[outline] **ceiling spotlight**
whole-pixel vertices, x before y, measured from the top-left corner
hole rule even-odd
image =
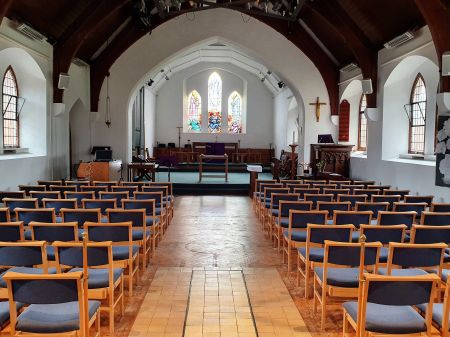
[[[282,81],[279,81],[278,84],[278,86],[280,89],[284,87],[285,85],[286,84]]]
[[[154,82],[153,78],[152,80],[151,78],[147,83],[148,86],[151,86]]]

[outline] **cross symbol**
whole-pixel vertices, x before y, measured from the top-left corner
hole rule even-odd
[[[312,103],[309,103],[309,105],[314,105],[315,107],[316,121],[319,122],[320,114],[320,107],[321,105],[325,105],[328,103],[322,102],[321,103],[319,97],[317,97],[316,102]]]

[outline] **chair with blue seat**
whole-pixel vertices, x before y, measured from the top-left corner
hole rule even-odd
[[[18,208],[37,209],[38,207],[38,202],[37,198],[4,198],[3,200],[5,207],[9,209],[10,215],[15,215],[14,209]]]
[[[146,181],[145,186],[141,187],[143,188],[146,186],[163,186],[168,187],[168,195],[169,199],[172,203],[176,200],[174,198],[173,187],[173,183],[171,182],[147,182]]]
[[[63,185],[63,181],[61,180],[37,180],[37,184],[40,185],[45,185],[48,191],[51,189],[49,187],[52,185]]]
[[[94,186],[98,186],[107,187],[107,191],[111,192],[112,191],[111,187],[113,186],[117,186],[119,183],[116,181],[93,181],[92,184]]]
[[[352,184],[357,185],[363,185],[365,189],[366,187],[367,189],[367,186],[371,185],[375,185],[375,181],[359,180],[354,180],[353,179]]]
[[[404,201],[405,197],[410,194],[410,190],[397,190],[385,189],[387,190],[383,190],[383,195],[400,195],[401,199],[401,201]]]
[[[145,209],[146,213],[147,224],[152,226],[155,225],[157,229],[157,233],[156,240],[157,240],[161,240],[162,236],[164,232],[164,219],[162,215],[155,206],[156,204],[154,199],[142,200],[133,200],[124,199],[122,202],[122,208],[126,210]],[[159,242],[155,241],[155,245]]]
[[[142,192],[162,192],[163,194],[163,203],[167,204],[168,219],[168,223],[169,225],[173,217],[173,201],[169,193],[169,188],[168,186],[158,185],[151,185],[149,186],[142,186]]]
[[[65,182],[66,186],[75,186],[77,192],[81,192],[81,186],[90,186],[90,184],[91,184],[89,180],[68,180],[66,181]]]
[[[143,191],[143,187],[149,185],[149,182],[135,181],[131,181],[129,182],[125,181],[121,181],[120,184],[122,186],[128,186],[137,187],[138,191]]]
[[[360,281],[360,290],[357,301],[350,301],[343,304],[344,321],[343,326],[343,336],[349,336],[349,325],[355,330],[357,336],[384,336],[388,335],[401,336],[432,336],[432,325],[433,301],[436,296],[436,290],[439,283],[438,277],[432,274],[404,277],[377,275],[365,273]],[[416,305],[420,307],[424,302],[429,309],[424,318],[415,309]]]
[[[126,270],[125,279],[128,280],[128,293],[130,297],[133,295],[133,280],[138,281],[139,279],[139,246],[133,244],[132,225],[132,221],[127,222],[115,223],[98,223],[86,222],[85,224],[88,240],[92,242],[98,242],[111,241],[113,246],[112,251],[114,264],[122,269]]]
[[[56,241],[69,242],[79,242],[79,236],[78,223],[74,222],[60,223],[54,224],[39,222],[30,222],[29,226],[31,231],[31,241],[45,241],[47,244],[46,248],[47,254],[47,260],[50,262],[56,262],[55,254],[55,250],[52,244]]]
[[[317,204],[319,201],[326,202],[332,202],[334,197],[332,194],[313,194],[305,193],[304,196],[304,201],[311,201],[313,204],[313,209],[315,209],[317,208]]]
[[[305,281],[305,298],[309,298],[309,292],[311,272],[313,271],[316,266],[322,266],[324,254],[324,246],[326,240],[340,242],[351,242],[352,233],[354,229],[354,225],[343,225],[339,226],[329,225],[322,225],[308,224],[307,229],[307,238],[305,247],[298,248],[297,263],[297,286],[299,286],[300,281],[300,277],[303,277]]]
[[[325,194],[324,190],[327,189],[336,189],[337,187],[337,185],[335,184],[313,184],[312,188],[318,188],[319,190],[319,194]]]
[[[106,301],[105,305],[101,305],[100,312],[104,311],[108,314],[110,334],[114,336],[114,319],[116,306],[120,305],[122,317],[124,314],[124,277],[122,268],[115,268],[113,259],[112,246],[111,242],[85,243],[54,242],[57,269],[58,273],[68,269],[68,273],[77,272],[87,270],[88,294],[88,299],[95,300]],[[83,249],[85,249],[86,263],[84,263],[83,256]]]
[[[136,192],[135,195],[135,200],[153,200],[155,201],[155,205],[156,215],[160,215],[160,219],[163,231],[161,232],[164,234],[169,224],[168,221],[169,221],[168,210],[168,204],[163,201],[163,193],[161,192]]]
[[[338,189],[341,189],[341,186],[344,185],[348,185],[352,183],[351,180],[333,180],[332,179],[328,180],[329,185],[330,184],[332,184],[336,185],[337,190]]]
[[[139,245],[141,249],[141,253],[142,267],[145,268],[150,260],[151,254],[154,253],[156,244],[156,237],[159,235],[157,223],[150,216],[147,222],[146,209],[108,209],[107,212],[108,223],[126,222],[131,221],[133,229],[132,231],[133,241]]]
[[[442,212],[446,213],[450,212],[450,203],[434,203],[434,201],[431,205],[430,210],[432,212]]]
[[[0,204],[4,203],[3,199],[6,198],[18,199],[22,199],[26,198],[26,195],[24,191],[0,191]]]
[[[301,183],[294,183],[296,184],[290,183],[282,186],[288,188],[290,193],[294,193],[294,189],[297,188],[309,188],[309,184],[302,184],[300,180],[299,182]]]
[[[42,208],[38,209],[16,208],[15,211],[16,217],[16,221],[23,221],[24,226],[28,226],[30,222],[34,221],[39,222],[52,223],[56,223],[56,214],[54,208]],[[25,235],[25,239],[30,240],[31,238],[31,232],[26,230]]]
[[[61,193],[62,194],[65,192],[76,192],[76,186],[58,185],[52,185],[48,188],[50,188],[50,191],[57,191]]]
[[[100,209],[102,215],[106,215],[106,210],[109,209],[113,209],[117,207],[116,199],[83,199],[82,202],[82,208],[87,209]]]
[[[373,194],[374,195],[379,195],[381,192],[381,190],[373,189],[355,189],[354,191],[353,189],[353,194],[356,195],[367,195],[367,199],[370,200]]]
[[[137,186],[125,186],[121,185],[119,186],[112,186],[110,187],[112,192],[128,192],[129,198],[134,198],[134,193],[139,191]]]
[[[333,196],[333,201],[337,201],[337,196],[340,194],[348,195],[350,194],[350,190],[348,189],[331,189],[325,188],[323,191],[324,194],[332,194]]]
[[[360,195],[348,195],[338,194],[337,197],[337,201],[340,202],[350,202],[351,204],[351,208],[354,209],[357,202],[366,202],[368,197],[364,194]]]
[[[395,202],[400,202],[402,197],[400,196],[402,195],[372,195],[371,200],[373,202],[388,202],[389,204],[388,210],[391,211],[393,210],[393,206]]]
[[[372,211],[373,213],[373,218],[377,219],[378,215],[378,211],[387,211],[389,207],[389,203],[387,202],[356,202],[355,206],[355,210],[358,211]]]
[[[46,241],[34,241],[32,242],[0,242],[0,265],[2,266],[3,270],[0,276],[0,298],[3,299],[7,298],[6,282],[3,278],[4,274],[8,271],[31,274],[40,274],[55,273],[56,270],[48,268],[48,264],[46,248]],[[5,272],[4,268],[7,268]]]
[[[30,191],[30,196],[33,198],[37,198],[39,206],[42,207],[43,205],[42,199],[46,198],[47,199],[60,199],[61,197],[61,192],[57,191]]]
[[[129,192],[125,191],[121,192],[108,192],[100,191],[99,194],[99,199],[115,199],[116,201],[116,205],[119,206],[122,204],[122,200],[125,199],[129,199]]]
[[[289,214],[290,210],[311,211],[312,207],[312,202],[298,201],[280,201],[278,211],[278,215],[275,219],[274,224],[274,243],[277,247],[279,253],[282,246],[283,230],[289,228]]]
[[[338,202],[330,201],[332,202],[326,201],[318,201],[317,204],[317,210],[324,210],[328,211],[328,219],[332,219],[333,217],[334,211],[338,210],[341,211],[350,211],[351,203],[349,202]]]
[[[255,212],[256,214],[258,210],[257,210],[256,206],[259,201],[261,193],[261,184],[267,183],[270,184],[274,184],[278,182],[276,180],[256,179],[255,182],[255,190],[253,191],[252,198],[252,204]]]
[[[389,242],[397,242],[401,243],[405,242],[407,226],[405,225],[387,225],[383,226],[375,225],[361,225],[359,233],[360,237],[364,237],[366,242],[379,242],[383,245],[380,249],[379,264],[386,264],[388,260],[389,250]]]
[[[99,193],[100,191],[104,191],[104,192],[108,191],[108,187],[106,186],[80,186],[80,191],[83,192],[92,192],[94,193],[94,197],[95,199],[99,198]]]
[[[395,202],[394,204],[393,211],[396,212],[402,212],[415,211],[417,215],[415,219],[415,221],[420,220],[421,215],[423,211],[425,211],[427,207],[427,203],[423,202],[419,203],[401,202]]]
[[[96,336],[100,335],[100,321],[99,317],[100,301],[86,301],[84,294],[83,273],[79,272],[51,275],[31,275],[12,272],[8,272],[4,277],[7,283],[8,295],[10,306],[10,322],[11,336],[70,336],[89,337],[89,328],[95,324]],[[29,304],[24,311],[17,315],[17,303],[25,303]]]
[[[436,226],[445,226],[450,225],[450,212],[431,212],[425,211],[427,212],[422,212],[422,217],[421,215],[420,223],[421,225]]]
[[[377,224],[380,225],[395,225],[402,224],[406,225],[409,230],[415,222],[415,220],[417,213],[414,211],[401,212],[387,211],[378,211]]]
[[[353,242],[358,242],[360,235],[358,231],[361,225],[370,225],[372,218],[372,211],[342,211],[336,210],[333,214],[333,219],[332,224],[337,225],[352,224],[356,230],[353,234]]]
[[[433,202],[434,196],[432,195],[422,195],[424,196],[418,195],[405,195],[404,200],[405,203],[421,203],[425,202],[427,205],[427,207],[431,207]]]
[[[261,213],[260,215],[261,208],[261,204],[265,202],[264,195],[264,189],[268,187],[272,187],[275,188],[277,187],[282,188],[283,186],[282,184],[277,182],[278,181],[263,181],[259,186],[257,192],[257,197],[255,202],[256,212],[257,215],[260,220],[261,218]]]
[[[385,190],[389,190],[391,189],[391,185],[367,185],[366,188],[369,189],[378,189],[382,191],[381,195],[382,194],[383,194]]]
[[[19,185],[18,187],[20,191],[24,191],[27,196],[29,196],[31,191],[46,191],[47,189],[45,185]]]
[[[294,188],[294,192],[295,194],[299,194],[299,200],[304,200],[304,195],[307,194],[319,194],[320,190],[317,188],[313,188],[309,187],[311,188]]]
[[[450,225],[444,226],[436,226],[416,225],[416,224],[412,226],[410,236],[410,242],[413,243],[421,244],[438,243],[443,242],[450,246]]]
[[[292,184],[294,185],[299,184],[303,184],[302,181],[303,180],[293,179],[280,179],[279,182],[284,186],[282,187],[287,187],[287,185]]]
[[[25,240],[24,235],[24,231],[23,222],[21,221],[17,221],[15,222],[0,222],[0,241],[3,242],[18,242],[23,241]]]
[[[444,253],[448,245],[444,243],[422,244],[403,243],[391,242],[389,245],[389,250],[387,266],[386,268],[379,268],[378,273],[382,275],[407,276],[411,276],[420,275],[432,271],[441,277],[442,273],[444,257]]]
[[[364,185],[347,184],[343,184],[342,183],[341,188],[345,189],[349,189],[351,194],[353,195],[355,190],[357,190],[364,189]]]
[[[303,183],[306,184],[310,184],[308,185],[312,188],[313,185],[316,184],[327,184],[327,180],[322,180],[324,179],[319,180],[309,179],[303,179]]]
[[[291,210],[289,211],[289,227],[283,230],[283,264],[285,261],[285,257],[287,257],[287,262],[288,272],[291,272],[291,262],[292,250],[300,247],[304,247],[306,243],[307,225],[310,224],[324,225],[326,222],[328,211],[307,211]]]
[[[58,222],[58,215],[60,215],[60,211],[62,208],[71,209],[76,209],[78,205],[77,203],[77,199],[49,199],[43,198],[45,199],[42,199],[44,209],[45,208],[53,208],[55,209],[55,213],[57,217],[56,221]]]
[[[299,195],[292,193],[272,193],[271,195],[270,208],[268,213],[268,217],[267,226],[269,239],[273,242],[275,227],[275,222],[278,217],[280,209],[279,205],[281,201],[290,201],[295,202],[299,200]]]
[[[268,224],[272,217],[271,213],[272,207],[272,194],[286,194],[290,193],[288,188],[279,187],[277,188],[265,188],[264,191],[264,196],[265,202],[261,204],[262,219],[261,220],[262,229],[265,230],[266,228],[266,224],[268,228]],[[278,206],[274,204],[275,208]]]
[[[363,276],[364,272],[370,270],[376,273],[378,265],[379,252],[382,245],[378,242],[372,243],[359,242],[361,243],[336,242],[325,240],[325,248],[324,257],[322,266],[314,268],[314,292],[313,309],[316,313],[319,302],[321,305],[321,331],[325,326],[326,312],[328,304],[333,304],[342,299],[357,298],[358,296],[359,283]]]
[[[82,205],[82,200],[85,199],[93,199],[96,197],[95,196],[94,192],[66,192],[68,191],[64,192],[64,197],[67,199],[76,199],[78,207],[81,207]]]
[[[1,207],[3,208],[0,208],[0,222],[10,222],[11,220],[9,208],[5,207]]]
[[[79,237],[80,239],[86,222],[101,222],[101,209],[68,209],[64,208],[60,210],[62,222],[77,222],[79,229]]]

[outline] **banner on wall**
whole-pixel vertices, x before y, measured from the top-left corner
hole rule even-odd
[[[436,147],[436,185],[441,186],[450,187],[450,116],[438,116],[438,127]]]

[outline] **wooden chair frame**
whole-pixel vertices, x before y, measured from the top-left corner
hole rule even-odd
[[[450,212],[430,212],[426,211],[422,213],[420,221],[420,225],[426,225],[426,219],[427,217],[440,216],[448,216],[450,219]],[[450,226],[450,221],[449,224]]]
[[[8,221],[9,222],[0,222],[0,227],[4,226],[6,227],[10,227],[12,226],[17,227],[19,228],[19,232],[20,240],[17,242],[23,242],[25,241],[24,234],[24,230],[23,221],[16,221],[12,222]]]
[[[1,208],[0,209],[0,213],[4,213],[5,215],[6,221],[4,222],[10,222],[11,220],[10,211],[8,207],[3,207]]]
[[[322,210],[320,206],[323,205],[347,205],[347,211],[350,211],[351,207],[351,202],[348,201],[344,202],[330,201],[332,202],[324,201],[318,201],[317,203],[317,207],[316,209],[320,211]],[[337,210],[333,210],[333,211],[331,214],[327,209],[328,213],[328,219],[333,219],[334,215],[334,211],[338,211]]]

